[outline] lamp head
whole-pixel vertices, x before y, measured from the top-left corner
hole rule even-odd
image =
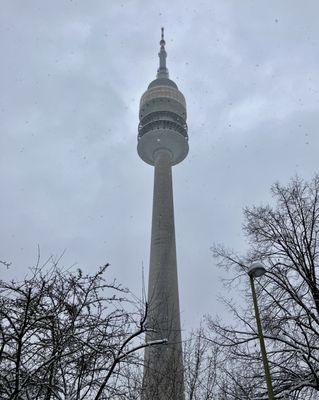
[[[253,262],[248,269],[248,275],[254,278],[259,277],[265,274],[266,273],[266,269],[265,268],[261,262]]]

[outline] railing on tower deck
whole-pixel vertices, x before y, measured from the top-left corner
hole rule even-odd
[[[138,129],[138,138],[141,138],[142,136],[150,131],[158,129],[169,130],[177,132],[181,134],[188,140],[188,136],[187,134],[188,128],[186,123],[182,124],[167,120],[156,120],[142,125],[140,122]]]
[[[174,112],[168,111],[153,111],[148,114],[142,118],[140,123],[139,126],[139,130],[143,126],[153,121],[163,120],[167,120],[175,122],[182,126],[187,130],[187,125],[184,118],[178,114]]]

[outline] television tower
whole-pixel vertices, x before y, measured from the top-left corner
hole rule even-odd
[[[172,179],[172,166],[181,162],[188,154],[188,139],[186,119],[186,103],[183,94],[179,91],[177,86],[169,77],[166,61],[167,54],[165,49],[164,28],[162,28],[159,57],[159,66],[156,79],[149,84],[148,88],[141,98],[140,103],[137,151],[142,160],[154,167],[154,183],[152,224],[148,296],[147,332],[146,337],[147,342],[163,339],[167,339],[167,344],[149,346],[145,349],[142,400],[184,400],[183,363],[177,269],[175,237]]]

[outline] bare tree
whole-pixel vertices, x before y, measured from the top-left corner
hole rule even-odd
[[[257,287],[258,301],[260,306],[267,349],[276,399],[318,399],[319,385],[319,288],[318,284],[319,260],[319,179],[317,175],[310,183],[295,177],[286,187],[276,183],[272,188],[272,194],[276,202],[274,206],[249,207],[244,210],[245,221],[244,230],[249,240],[250,250],[246,256],[241,257],[221,246],[215,246],[214,253],[219,259],[219,265],[236,274],[236,278],[227,283],[231,286],[242,281],[246,303],[242,306],[228,301],[228,306],[236,322],[232,325],[227,325],[217,320],[210,320],[211,340],[222,347],[236,369],[230,372],[225,388],[229,399],[268,399],[265,387],[256,327],[247,275],[247,267],[254,261],[262,261],[268,270],[267,274],[258,280]],[[238,398],[233,387],[241,390],[242,394]]]
[[[127,373],[128,365],[140,363],[138,350],[153,344],[144,342],[145,323],[147,314],[147,306],[141,311],[142,305],[129,299],[128,291],[115,282],[108,283],[104,277],[108,265],[100,268],[94,275],[84,275],[80,269],[75,272],[63,271],[54,263],[49,269],[37,268],[33,269],[31,276],[20,282],[8,282],[0,281],[0,398],[4,400],[34,399],[45,400],[56,399],[63,400],[133,398],[128,396]]]
[[[201,326],[198,330],[190,334],[189,338],[185,341],[184,348],[184,367],[185,371],[184,375],[185,383],[185,398],[188,400],[209,400],[216,399],[218,388],[217,381],[218,373],[219,351],[217,346],[207,341],[203,326]]]

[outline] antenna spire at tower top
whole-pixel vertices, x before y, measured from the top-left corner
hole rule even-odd
[[[164,27],[162,27],[161,30],[161,39],[160,44],[162,48],[162,46],[164,47],[166,43],[164,39]]]
[[[157,71],[157,78],[167,78],[169,77],[168,72],[168,70],[166,66],[166,60],[167,54],[165,49],[165,45],[166,43],[164,39],[164,27],[162,27],[161,30],[160,53],[159,51],[159,67]]]

